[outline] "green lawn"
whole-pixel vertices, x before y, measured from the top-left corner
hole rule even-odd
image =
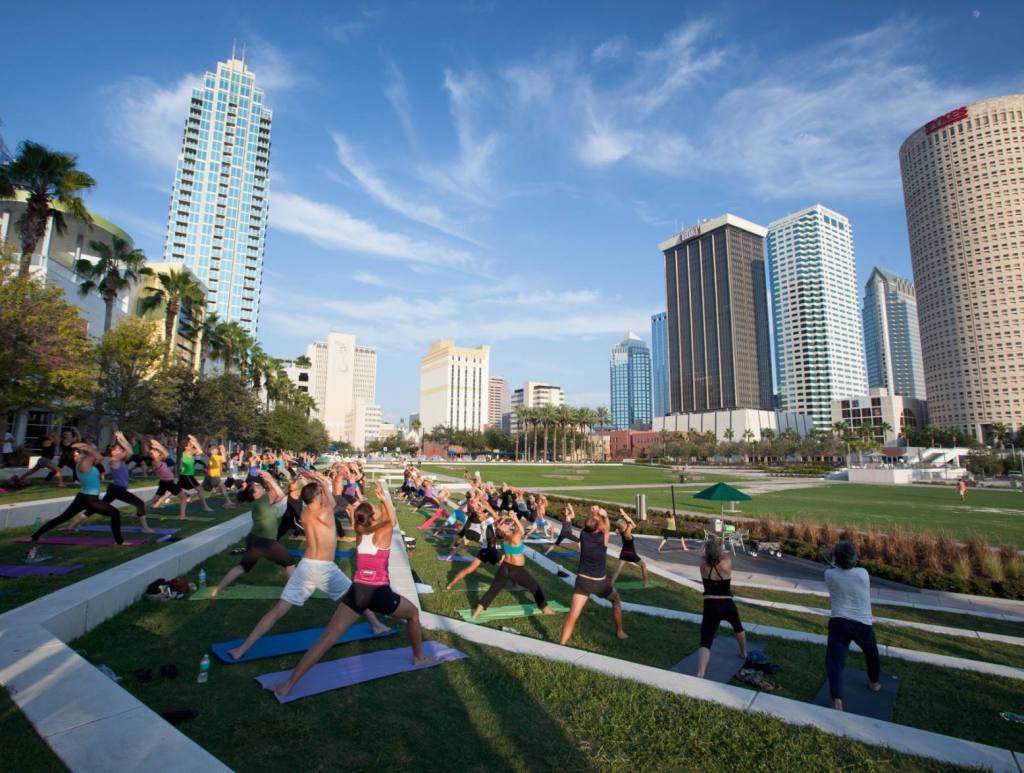
[[[85,564],[81,569],[61,576],[29,576],[14,578],[0,578],[0,589],[12,591],[0,597],[0,613],[4,612],[156,549],[164,547],[169,543],[156,543],[152,537],[147,537],[143,546],[108,546],[44,545],[40,550],[55,557],[43,565]],[[202,511],[198,503],[189,504],[188,515],[207,516],[217,519],[211,522],[189,521],[181,522],[177,520],[177,501],[154,514],[176,516],[173,520],[149,520],[150,526],[164,528],[182,528],[176,537],[183,538],[249,510],[249,505],[230,509],[216,509],[223,501],[219,497],[212,505],[216,512],[208,514]],[[0,539],[0,564],[20,564],[30,546],[13,540],[32,534],[32,527],[4,530]],[[138,526],[133,508],[123,509],[122,526]],[[90,518],[87,523],[109,525],[109,519],[98,515]],[[108,537],[110,532],[81,532],[82,536]],[[124,539],[129,540],[142,537],[138,532],[123,532]],[[70,535],[70,532],[59,529],[49,534],[60,536]]]
[[[3,768],[9,771],[30,771],[34,773],[46,773],[67,771],[66,767],[37,733],[28,720],[21,712],[10,698],[6,690],[0,689],[0,740],[3,744]]]
[[[1004,747],[1024,749],[1024,741],[1016,729],[999,719],[999,712],[1016,705],[1024,709],[1022,682],[893,659],[883,658],[883,670],[898,675],[903,683],[894,718],[895,722]],[[625,627],[631,638],[624,644],[614,638],[609,611],[589,603],[570,643],[576,647],[667,669],[698,647],[699,625],[638,614],[627,614]],[[456,618],[458,609],[470,607],[486,590],[494,571],[483,567],[463,585],[444,593],[444,585],[464,564],[446,564],[433,558],[435,541],[419,538],[420,546],[411,554],[413,568],[436,593],[419,597],[424,609]],[[757,636],[768,643],[767,655],[783,667],[776,681],[783,686],[780,695],[810,702],[824,681],[824,646]],[[930,649],[947,654],[1021,665],[1020,648],[989,648],[986,643],[979,647],[969,639],[929,636],[913,629],[879,629],[879,636],[913,649]],[[699,598],[694,592],[659,579],[664,588],[622,592],[627,601],[690,611],[699,610]],[[825,633],[825,618],[744,605],[741,614],[747,623],[761,622],[779,627]],[[539,616],[518,620],[483,623],[495,627],[511,625],[522,634],[557,642],[563,618]],[[567,604],[572,588],[532,563],[528,566],[549,597]],[[530,602],[530,594],[503,592],[494,605]],[[403,514],[402,523],[409,534],[420,518]],[[863,661],[852,654],[851,665],[863,667]],[[575,559],[561,559],[568,568],[575,569]],[[626,569],[631,580],[637,573]]]
[[[30,485],[23,489],[10,490],[0,495],[0,505],[18,504],[52,498],[69,497],[75,496],[79,491],[79,486],[66,476],[64,488],[59,487],[54,483],[43,483],[44,474],[40,472],[31,479]],[[149,487],[155,487],[158,481],[154,476],[144,478],[132,478],[129,485],[130,489]],[[4,484],[0,482],[0,489]]]
[[[195,707],[202,715],[180,729],[235,770],[287,770],[300,760],[303,770],[369,769],[565,771],[672,770],[694,766],[737,770],[945,770],[949,767],[684,697],[569,666],[471,644],[451,635],[427,634],[467,653],[470,658],[435,668],[366,683],[281,706],[253,680],[257,675],[294,666],[300,654],[232,666],[214,662],[208,684],[194,682],[199,660],[211,643],[244,635],[272,602],[215,601],[209,602],[138,603],[75,642],[95,663],[104,663],[125,676],[123,686],[157,711]],[[696,633],[665,621],[642,626],[632,617],[635,638],[623,645],[612,636],[607,610],[589,609],[581,622],[579,643],[656,665],[669,665],[696,642]],[[280,622],[280,632],[322,625],[334,609],[330,602],[313,600]],[[329,653],[331,659],[407,644],[404,632],[396,638],[348,644]],[[177,680],[140,684],[130,676],[137,667],[158,668],[171,661],[183,672]],[[281,586],[281,570],[262,562],[244,581]],[[225,553],[204,564],[214,581],[238,559]],[[546,635],[553,629],[535,619],[507,621],[529,635]],[[451,567],[432,558],[422,541],[417,564],[445,573]],[[445,607],[467,603],[466,593],[443,596]],[[522,597],[506,593],[496,604]]]
[[[643,465],[593,464],[570,465],[508,464],[494,464],[478,465],[468,463],[447,465],[423,464],[423,472],[452,476],[461,479],[467,470],[472,474],[479,470],[483,479],[498,484],[505,482],[516,487],[551,487],[667,483],[678,483],[679,475],[668,468]],[[722,474],[693,472],[687,475],[688,482],[730,480],[734,479]]]
[[[830,484],[817,487],[753,495],[752,500],[738,503],[743,516],[770,518],[789,521],[830,522],[838,526],[850,525],[890,532],[897,528],[909,531],[945,532],[963,541],[978,534],[990,543],[1024,545],[1024,497],[1020,493],[979,490],[970,490],[966,503],[961,503],[954,488],[911,485],[905,486],[877,486],[857,484]],[[558,494],[580,499],[593,499],[632,505],[638,492],[627,490],[590,490],[582,488]],[[692,490],[681,493],[677,488],[676,505],[678,510],[712,514],[720,511],[721,503],[694,499]],[[668,509],[672,505],[668,489],[645,490],[649,507]]]

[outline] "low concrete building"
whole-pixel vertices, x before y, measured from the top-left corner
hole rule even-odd
[[[928,422],[927,405],[926,401],[899,395],[892,395],[886,388],[871,388],[867,395],[849,398],[836,399],[832,401],[832,424],[845,423],[855,435],[859,435],[863,425],[871,426],[874,440],[885,445],[895,445],[906,426],[918,428],[926,426]]]
[[[763,429],[769,429],[777,434],[792,428],[803,438],[814,426],[813,417],[808,414],[769,410],[741,409],[713,411],[676,414],[660,417],[654,417],[652,429],[655,435],[662,431],[685,433],[692,431],[697,432],[714,432],[717,439],[721,441],[729,439],[726,435],[727,431],[731,430],[732,439],[738,441],[743,440],[748,431],[752,434],[751,441],[761,441]]]

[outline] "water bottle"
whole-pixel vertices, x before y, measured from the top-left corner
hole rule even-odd
[[[38,529],[42,526],[42,522],[40,517],[37,516],[37,517],[34,522],[34,531],[38,531]]]
[[[205,588],[207,583],[207,573],[205,572],[205,568],[201,568],[198,574],[198,585],[199,589]]]
[[[203,658],[201,659],[199,673],[197,680],[199,684],[205,683],[208,681],[210,666],[210,658],[208,654],[204,654]]]

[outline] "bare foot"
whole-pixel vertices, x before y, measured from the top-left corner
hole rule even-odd
[[[244,653],[241,652],[241,647],[228,650],[228,654],[235,660],[237,661]]]
[[[449,583],[446,587],[446,591],[451,591],[455,584],[454,581],[453,583]]]
[[[413,656],[413,664],[418,666],[431,664],[437,661],[437,658],[432,656],[421,655],[419,656]]]
[[[557,613],[549,606],[545,606],[542,610],[545,615],[553,615]]]
[[[833,706],[834,710],[842,712],[843,710],[843,699],[833,699]]]
[[[290,693],[292,687],[289,683],[285,682],[278,685],[273,688],[274,693],[283,697],[287,697]]]
[[[372,627],[374,635],[381,635],[390,632],[391,628],[379,623]]]
[[[155,534],[156,532],[151,528],[143,528],[145,529],[141,529],[141,533],[146,534]]]
[[[627,634],[623,631],[618,631],[616,635],[621,640],[625,640],[629,638],[628,634]]]
[[[875,692],[879,692],[881,689],[881,684],[878,682],[869,683],[869,689]]]
[[[475,621],[482,612],[483,608],[478,606],[471,617],[471,619]]]
[[[211,590],[210,597],[211,599],[215,599],[218,595],[220,589],[215,587],[212,591]]]
[[[204,512],[214,512],[214,510],[210,508],[204,508]]]

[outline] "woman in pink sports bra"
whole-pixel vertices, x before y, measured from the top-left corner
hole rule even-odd
[[[374,490],[380,502],[380,508],[365,500],[356,505],[354,516],[354,527],[358,540],[356,551],[356,570],[353,576],[353,584],[342,598],[341,602],[321,636],[300,660],[287,681],[274,688],[276,693],[286,697],[307,671],[312,668],[351,626],[358,621],[366,610],[408,621],[408,632],[413,652],[413,663],[419,665],[431,662],[432,658],[424,656],[418,608],[407,599],[394,592],[390,587],[388,568],[393,531],[397,523],[394,507],[388,491],[377,481]]]

